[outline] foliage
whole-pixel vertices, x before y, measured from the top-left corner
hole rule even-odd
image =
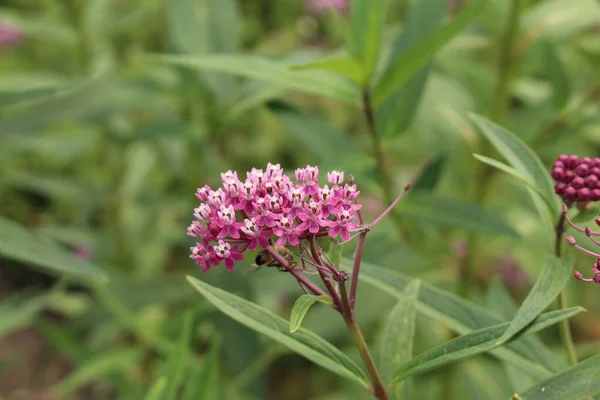
[[[560,153],[600,157],[600,39],[600,4],[591,0],[411,0],[374,0],[285,2],[272,0],[65,0],[0,1],[0,320],[0,397],[50,392],[58,398],[181,399],[364,399],[377,394],[371,367],[376,366],[390,399],[577,399],[600,395],[596,287],[569,278],[593,261],[562,247],[561,208],[548,170]],[[360,272],[350,316],[327,297],[304,293],[290,274],[272,268],[250,269],[258,250],[248,251],[231,273],[218,265],[203,275],[188,255],[193,242],[185,234],[197,202],[193,192],[204,185],[220,186],[220,171],[260,168],[271,161],[289,172],[310,163],[324,171],[342,170],[357,183],[366,225],[378,218],[410,181],[413,189],[372,229],[359,253],[356,238],[339,247],[319,239],[333,266],[351,277],[358,254]],[[599,210],[596,206],[568,213],[579,226],[591,225]],[[24,364],[28,367],[24,379],[8,379]],[[585,234],[571,229],[568,233],[584,244]],[[43,360],[25,342],[32,336]],[[365,358],[365,346],[373,355],[372,365]],[[54,377],[39,384],[35,377]]]

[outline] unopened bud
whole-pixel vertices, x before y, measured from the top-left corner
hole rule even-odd
[[[581,280],[583,279],[583,275],[578,271],[574,271],[574,276],[577,280]]]
[[[567,243],[572,246],[576,245],[576,241],[574,237],[570,236],[566,238]]]
[[[586,226],[584,232],[585,230],[585,235],[589,237],[590,235],[591,237],[591,233],[592,233],[590,228],[588,227],[590,226]]]
[[[404,188],[405,192],[406,191],[410,190],[411,186],[411,183],[407,183]]]

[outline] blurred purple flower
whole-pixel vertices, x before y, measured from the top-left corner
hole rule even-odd
[[[344,14],[348,12],[349,6],[349,0],[307,0],[306,3],[307,10],[311,13],[316,15],[325,14],[331,10],[337,13]]]
[[[7,22],[0,22],[0,49],[6,49],[18,45],[22,40],[24,35],[21,29],[15,25],[11,23]]]
[[[80,259],[86,261],[90,260],[92,257],[92,250],[90,246],[86,245],[78,245],[73,248],[73,254]]]
[[[516,290],[524,288],[529,284],[529,280],[525,272],[523,271],[515,260],[509,256],[504,256],[496,261],[496,270],[499,274],[502,281],[507,288]]]

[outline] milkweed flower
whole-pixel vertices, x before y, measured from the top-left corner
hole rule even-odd
[[[18,45],[23,39],[24,35],[21,29],[17,26],[11,23],[5,22],[0,22],[0,50],[9,48]]]
[[[268,248],[271,242],[278,246],[286,245],[296,247],[305,239],[326,237],[350,239],[350,232],[360,229],[360,225],[356,223],[356,212],[362,207],[357,202],[359,192],[353,181],[344,183],[344,172],[332,171],[327,174],[329,185],[320,186],[318,167],[308,165],[295,171],[293,178],[285,174],[280,165],[269,163],[264,170],[254,168],[246,174],[246,179],[242,181],[237,172],[231,170],[221,174],[222,187],[212,188],[206,185],[197,189],[195,194],[200,203],[193,211],[194,220],[187,228],[187,234],[199,241],[190,250],[190,258],[194,259],[204,272],[223,262],[228,270],[234,269],[234,262],[242,260],[244,251],[259,248]]]
[[[319,15],[331,11],[341,14],[345,14],[349,9],[349,0],[307,0],[306,5],[308,11],[312,14]]]

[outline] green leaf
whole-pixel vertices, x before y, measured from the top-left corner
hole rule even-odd
[[[570,218],[573,223],[578,224],[584,223],[593,219],[597,218],[600,214],[600,206],[596,205],[590,205],[589,208],[578,212],[574,217]]]
[[[330,297],[324,296],[318,296],[306,294],[299,297],[296,301],[291,311],[290,320],[290,333],[293,333],[299,329],[304,318],[309,309],[315,302],[319,302],[331,305],[332,301]]]
[[[362,181],[367,180],[365,172],[373,163],[344,133],[315,116],[304,112],[290,105],[280,102],[273,102],[269,104],[269,109],[281,122],[286,131],[305,147],[319,162],[320,167],[323,171],[338,170],[344,170],[354,175],[357,179]]]
[[[356,381],[364,387],[369,387],[368,379],[364,372],[351,360],[339,350],[315,334],[303,328],[298,329],[294,334],[290,333],[289,323],[261,307],[246,300],[209,285],[192,277],[188,276],[188,280],[204,297],[225,314],[242,324],[279,342],[294,351],[321,366],[344,377]]]
[[[0,92],[0,107],[12,106],[24,102],[33,102],[58,93],[65,88],[61,86],[51,86],[49,87],[40,87],[28,88],[23,90],[5,91]]]
[[[374,70],[379,58],[383,29],[385,24],[386,0],[351,0],[350,13],[350,32],[347,45],[349,53],[354,59],[360,62],[364,69],[364,78],[369,79]]]
[[[458,333],[464,334],[504,322],[495,314],[477,305],[427,283],[423,282],[420,289],[417,307],[419,311],[432,318],[442,322]],[[547,377],[553,372],[557,372],[563,369],[565,365],[561,358],[555,355],[540,357],[521,341],[517,341],[491,351],[493,355],[514,365],[538,377]],[[362,261],[360,279],[384,292],[399,299],[403,290],[413,279],[391,270]],[[343,268],[349,271],[352,267],[352,261],[344,259]]]
[[[331,242],[328,251],[327,255],[332,265],[333,265],[337,270],[341,261],[343,252],[344,244],[339,244]]]
[[[552,98],[555,105],[560,109],[564,108],[566,106],[571,94],[571,89],[568,75],[564,65],[557,52],[554,45],[547,41],[543,42],[544,69],[548,74],[549,79],[552,84],[553,94]]]
[[[290,69],[295,70],[320,70],[327,71],[339,74],[349,79],[355,83],[360,85],[365,81],[363,66],[355,60],[347,56],[335,56],[300,64],[295,64],[290,66]]]
[[[439,155],[429,160],[411,186],[410,194],[421,191],[432,191],[436,186],[441,176],[445,162],[445,158],[443,155]]]
[[[74,278],[92,281],[107,281],[107,277],[98,267],[91,263],[80,259],[74,255],[59,247],[59,245],[45,237],[31,232],[18,224],[0,217],[0,255],[29,264],[48,269],[51,272],[62,274],[66,274]]]
[[[376,115],[378,135],[386,137],[394,137],[409,128],[415,116],[430,73],[430,63],[427,63],[411,78],[377,108]],[[446,0],[423,0],[414,4],[401,31],[392,46],[392,53],[388,63],[388,67],[402,57],[407,50],[416,45],[422,40],[435,32],[443,22],[446,15]]]
[[[285,88],[298,90],[331,98],[345,102],[357,104],[359,100],[359,93],[357,88],[344,78],[328,72],[311,70],[305,71],[299,71],[291,70],[285,63],[251,55],[237,54],[213,54],[204,56],[158,56],[149,58],[155,61],[188,68],[226,73],[249,78],[263,80]]]
[[[489,120],[481,116],[472,114],[471,119],[478,129],[493,145],[519,173],[526,177],[528,181],[533,182],[538,186],[542,194],[542,199],[548,204],[553,206],[548,210],[553,217],[557,216],[559,211],[559,204],[558,199],[554,192],[553,185],[550,178],[550,175],[538,157],[522,140],[512,133]]]
[[[167,385],[163,399],[170,400],[178,398],[178,390],[183,378],[186,365],[187,358],[190,353],[189,345],[191,340],[193,321],[193,312],[189,311],[184,314],[179,340],[174,350],[169,356],[169,359],[167,363]]]
[[[503,283],[496,277],[491,281],[486,294],[486,305],[504,319],[509,320],[513,318],[517,311],[517,307],[514,302]],[[532,376],[505,361],[502,362],[508,379],[512,386],[513,390],[519,390],[527,388],[535,384],[537,380]],[[535,336],[528,336],[520,340],[525,344],[542,359],[548,356],[553,357],[552,351],[543,345],[543,343]]]
[[[100,378],[112,373],[117,373],[123,375],[127,374],[140,363],[142,355],[142,349],[127,348],[112,351],[107,353],[101,354],[94,358],[86,361],[73,372],[61,381],[55,389],[58,397],[63,399],[68,394]]]
[[[376,106],[382,103],[388,98],[400,87],[404,85],[412,76],[424,67],[435,56],[436,52],[457,35],[474,20],[486,4],[486,0],[474,0],[464,7],[462,12],[446,25],[425,38],[416,45],[411,47],[389,66],[377,83],[374,97]]]
[[[532,189],[545,201],[544,194],[542,190],[531,180],[531,178],[525,175],[516,169],[510,166],[488,157],[481,155],[477,154],[473,154],[474,158],[475,158],[485,164],[489,165],[498,169],[518,179],[529,186]],[[549,208],[551,205],[551,203],[547,203]]]
[[[408,377],[438,368],[449,363],[468,358],[481,353],[489,351],[501,345],[498,340],[509,326],[508,322],[477,330],[452,340],[425,352],[401,366],[394,376],[394,381],[399,381]],[[533,323],[516,336],[511,336],[511,340],[516,340],[522,336],[532,334],[585,310],[581,307],[573,307],[567,309],[554,311],[538,316]]]
[[[569,256],[562,258],[558,258],[553,255],[547,255],[544,263],[544,267],[540,276],[524,301],[509,327],[500,339],[498,344],[502,344],[527,326],[555,299],[566,284],[572,275],[572,270],[573,258]]]
[[[203,363],[200,370],[197,374],[191,374],[187,382],[183,395],[181,400],[210,400],[218,398],[216,393],[217,391],[217,383],[219,368],[219,359],[221,344],[219,337],[214,337],[211,343],[210,348],[203,358]]]
[[[163,399],[163,394],[167,385],[167,381],[164,376],[157,379],[145,395],[144,400],[159,400]]]
[[[416,305],[421,283],[419,280],[415,280],[406,286],[398,302],[391,311],[384,329],[380,349],[380,357],[379,366],[380,372],[385,383],[390,383],[395,372],[401,364],[412,358],[412,352],[415,329]],[[410,382],[403,382],[402,384],[389,386],[388,391],[396,393],[396,399],[410,399]]]
[[[28,326],[32,323],[39,314],[48,304],[49,296],[47,292],[42,294],[24,299],[22,295],[16,294],[9,296],[5,296],[0,303],[0,339],[10,333]]]
[[[461,200],[439,197],[429,193],[417,193],[410,196],[400,210],[401,214],[434,224],[453,228],[462,229],[496,235],[504,235],[519,238],[518,234],[503,218],[476,205]]]
[[[581,362],[575,366],[542,382],[520,394],[513,396],[513,400],[579,400],[600,393],[600,355],[597,355]]]

